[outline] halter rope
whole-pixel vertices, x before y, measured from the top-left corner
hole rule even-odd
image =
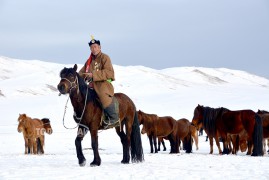
[[[75,112],[74,111],[75,117],[76,119],[80,121],[76,124],[78,125],[72,128],[69,128],[65,126],[64,120],[67,108],[67,105],[70,98],[71,91],[72,89],[77,87],[76,81],[78,84],[78,79],[76,75],[76,78],[72,83],[69,79],[65,78],[60,78],[66,80],[71,84],[71,87],[69,91],[69,95],[66,103],[64,112],[63,117],[63,126],[67,129],[74,129],[78,127],[79,126],[81,126],[87,129],[88,131],[89,129],[86,125],[82,124],[81,123],[82,118],[84,114],[86,107],[88,92],[88,87],[87,89],[84,105],[84,107],[80,118],[77,117]],[[77,95],[79,92],[79,88],[77,88]],[[75,86],[72,85],[75,84]]]

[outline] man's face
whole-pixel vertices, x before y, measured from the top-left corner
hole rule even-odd
[[[90,49],[93,54],[93,55],[97,55],[101,50],[101,46],[97,44],[92,44],[90,47]]]

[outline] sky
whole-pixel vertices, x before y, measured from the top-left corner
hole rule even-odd
[[[85,0],[76,1],[66,0],[49,1],[43,0],[0,0],[0,55],[20,59],[35,59],[52,62],[73,64],[78,63],[83,64],[89,56],[90,52],[88,45],[90,34],[101,41],[102,51],[110,56],[112,63],[123,66],[140,65],[157,69],[162,69],[171,67],[190,66],[209,67],[217,68],[221,67],[242,70],[268,78],[269,74],[268,67],[269,63],[269,1],[265,0],[158,0],[93,0],[89,1]]]

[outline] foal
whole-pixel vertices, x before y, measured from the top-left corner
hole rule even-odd
[[[25,114],[20,114],[18,118],[18,123],[19,121],[18,127],[17,129],[19,133],[22,132],[23,132],[23,134],[25,142],[25,154],[31,153],[29,154],[35,154],[39,153],[44,154],[44,148],[43,150],[44,142],[44,131],[45,131],[49,134],[53,133],[52,132],[52,129],[50,125],[50,121],[47,119],[43,119],[41,120],[37,119],[33,119],[29,117]],[[40,145],[40,146],[37,145],[41,144]]]

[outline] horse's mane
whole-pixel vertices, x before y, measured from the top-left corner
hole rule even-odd
[[[81,93],[83,97],[83,98],[87,98],[87,104],[88,102],[92,102],[96,104],[97,105],[101,106],[101,105],[98,99],[99,99],[97,94],[93,89],[89,88],[87,84],[85,82],[83,78],[76,72],[76,75],[78,80],[79,90]],[[87,93],[88,90],[88,95]],[[86,96],[87,94],[87,97]]]
[[[40,120],[45,124],[49,124],[50,122],[51,121],[47,118],[44,118]]]
[[[225,112],[229,110],[223,107],[219,108],[203,107],[203,123],[204,129],[208,132],[208,136],[215,136],[216,134],[216,121],[219,116],[220,116]]]

